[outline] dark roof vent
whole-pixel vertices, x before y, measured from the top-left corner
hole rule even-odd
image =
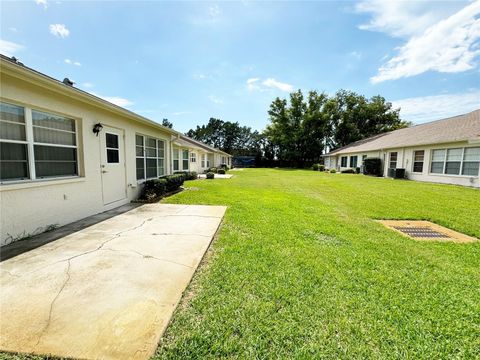
[[[67,78],[64,78],[63,83],[69,86],[73,86],[74,84],[74,82]]]

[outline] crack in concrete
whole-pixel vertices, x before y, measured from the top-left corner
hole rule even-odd
[[[210,238],[211,237],[210,235],[196,234],[191,234],[173,233],[152,233],[149,235],[158,236],[164,236],[162,235],[169,236],[195,236],[206,237]]]
[[[56,302],[65,288],[70,279],[70,269],[72,260],[80,257],[100,250],[109,242],[119,237],[124,233],[135,230],[143,226],[147,221],[151,221],[153,218],[146,219],[140,224],[132,228],[119,232],[115,234],[109,239],[101,243],[96,249],[84,252],[85,253],[78,254],[71,257],[54,263],[49,265],[50,266],[54,264],[66,261],[68,262],[66,273],[67,277],[66,278],[56,295],[53,299],[50,305],[49,315],[46,324],[43,329],[39,336],[35,348],[39,344],[42,338],[50,326],[53,313],[54,306]]]
[[[14,277],[20,278],[22,276],[13,273],[7,270],[3,269],[0,268],[0,271],[2,271],[8,274],[9,276]]]
[[[123,252],[129,252],[137,254],[146,259],[154,259],[162,262],[166,262],[170,263],[189,268],[192,268],[192,266],[170,260],[159,258],[151,255],[145,254],[142,253],[135,250],[129,249],[120,249],[104,248],[100,250],[106,251]]]

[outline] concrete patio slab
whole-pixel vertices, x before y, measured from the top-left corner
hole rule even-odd
[[[60,357],[91,359],[147,359],[153,354],[176,306],[219,226],[226,209],[221,206],[200,206],[156,204],[146,204],[2,262],[0,266],[0,306],[1,330],[0,349],[4,351],[54,355]]]

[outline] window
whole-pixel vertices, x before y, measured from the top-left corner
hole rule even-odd
[[[136,164],[137,180],[141,180],[155,178],[165,175],[164,161],[165,155],[165,143],[163,140],[136,134]]]
[[[226,158],[227,157],[223,156],[221,158],[221,165],[226,164]]]
[[[463,153],[463,149],[462,148],[459,148],[455,149],[448,149],[447,151],[447,155],[445,169],[445,174],[450,174],[459,175],[460,171]]]
[[[201,159],[201,167],[204,168],[206,167],[206,159],[207,155],[206,154],[202,154]]]
[[[111,164],[120,162],[119,157],[119,149],[118,134],[106,133],[105,132],[106,140],[106,141],[107,163]]]
[[[184,170],[188,170],[189,168],[189,151],[187,150],[183,150],[182,153],[182,169]]]
[[[479,175],[480,157],[480,147],[476,148],[465,148],[464,156],[463,158],[462,175],[470,175],[477,176]]]
[[[391,152],[389,156],[389,168],[396,169],[397,165],[397,159],[398,153],[396,152]]]
[[[76,124],[75,120],[54,114],[38,111],[2,102],[0,106],[0,157],[1,163],[0,180],[13,180],[38,179],[56,177],[74,176],[78,175],[77,145],[76,136]]]
[[[173,152],[173,169],[174,171],[178,171],[179,169],[179,149],[174,149]]]
[[[460,175],[474,176],[478,176],[480,164],[480,147],[476,147],[474,148],[464,148],[442,149],[436,149],[432,151],[432,158],[430,172],[437,174]]]
[[[418,151],[414,151],[413,168],[413,172],[420,173],[422,173],[423,172],[424,156],[425,151],[424,150],[420,150]]]
[[[1,159],[0,176],[0,180],[17,180],[29,178],[28,155],[26,136],[25,111],[23,107],[21,107],[5,103],[0,103],[0,161]]]
[[[356,168],[357,166],[358,156],[351,156],[350,159],[350,167],[352,168]]]
[[[431,173],[436,173],[443,174],[444,170],[444,166],[446,151],[445,149],[438,149],[432,151],[432,153],[431,170],[430,168]]]
[[[347,156],[342,156],[341,159],[341,167],[347,167],[347,158],[348,160]]]
[[[196,153],[192,152],[190,155],[190,162],[195,163],[196,163]]]

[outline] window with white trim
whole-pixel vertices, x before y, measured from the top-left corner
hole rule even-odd
[[[350,166],[351,168],[355,168],[357,167],[358,157],[356,156],[351,156],[350,159]]]
[[[76,130],[76,121],[70,118],[7,103],[0,101],[0,178],[1,182],[16,180],[28,180],[74,176],[78,176],[77,135]]]
[[[436,174],[458,175],[473,176],[478,176],[480,165],[480,147],[471,147],[469,148],[436,149],[432,151],[432,156],[430,172]]]
[[[173,149],[173,169],[174,171],[178,171],[179,169],[179,151],[181,150],[177,149]]]
[[[189,168],[189,150],[183,150],[182,153],[182,169],[184,170],[188,170]]]
[[[390,152],[389,157],[389,168],[394,169],[398,168],[397,167],[397,163],[398,153],[396,152]]]
[[[348,157],[346,156],[342,156],[341,159],[341,167],[347,167],[347,165]]]
[[[226,163],[226,158],[227,157],[223,156],[221,158],[221,165],[227,164]]]
[[[206,159],[207,155],[206,154],[202,154],[201,159],[201,167],[204,168],[206,167]]]
[[[425,151],[423,150],[417,150],[419,151],[414,151],[413,162],[413,172],[417,173],[421,173],[423,172],[424,158]]]
[[[118,164],[120,161],[119,137],[117,134],[105,132],[106,148],[106,153],[107,163],[110,164]]]
[[[190,162],[195,163],[196,163],[196,158],[197,160],[196,154],[195,152],[191,152],[190,155]]]
[[[156,178],[165,175],[165,141],[147,136],[136,134],[136,166],[137,180],[142,180]]]

